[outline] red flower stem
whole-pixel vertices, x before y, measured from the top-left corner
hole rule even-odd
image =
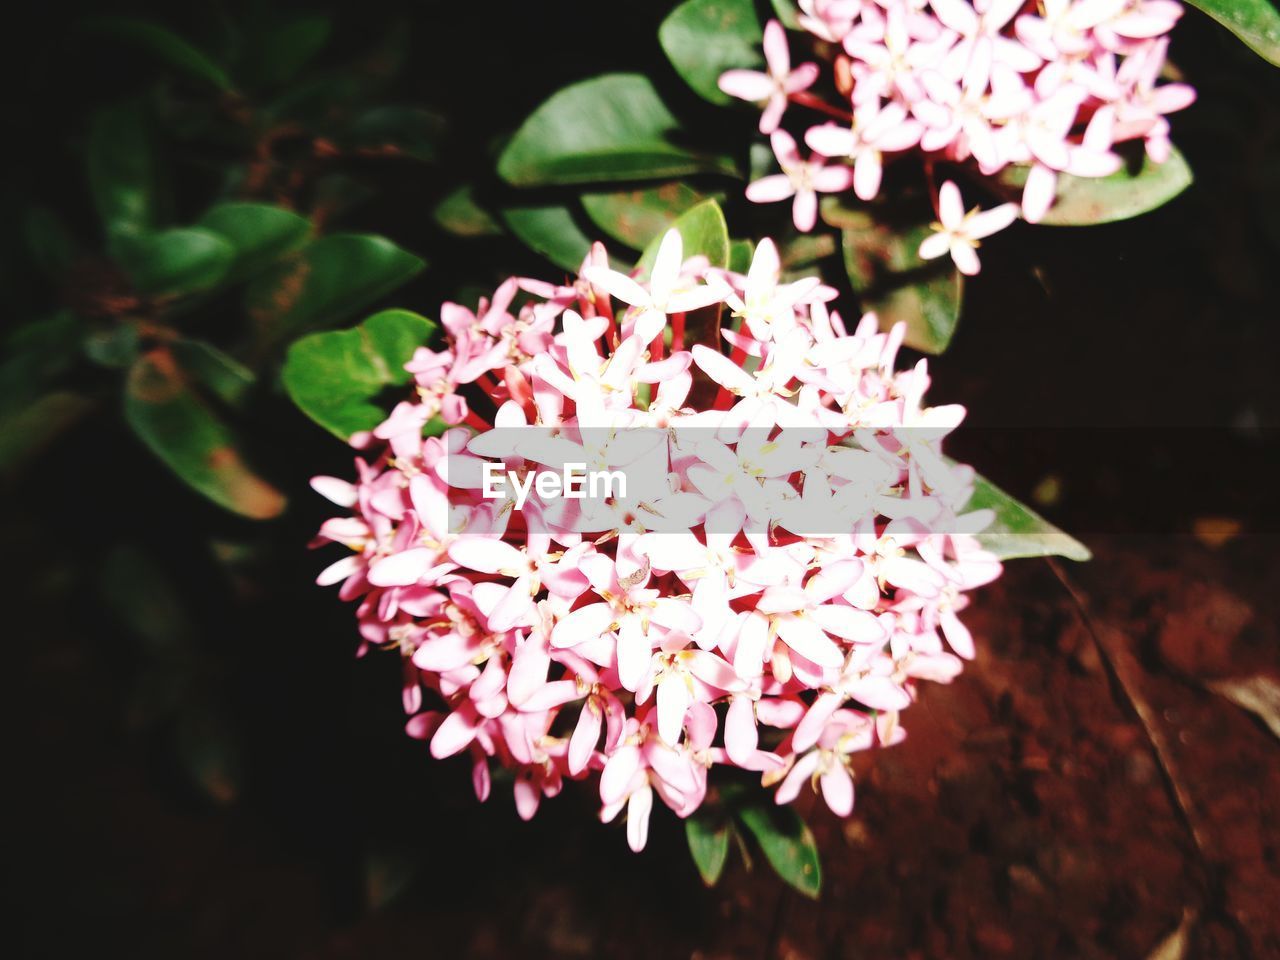
[[[673,315],[672,324],[672,347],[673,353],[684,349],[684,343],[686,315],[683,313],[677,313]]]
[[[788,98],[791,102],[810,108],[850,123],[854,121],[853,114],[839,109],[812,95],[805,92],[791,93]]]

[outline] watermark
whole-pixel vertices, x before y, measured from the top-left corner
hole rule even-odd
[[[522,511],[532,490],[541,502],[561,498],[582,500],[587,498],[605,500],[627,498],[627,477],[623,470],[588,470],[585,462],[564,463],[559,472],[552,470],[508,470],[504,463],[486,462],[483,467],[482,497],[489,500],[506,500],[513,495],[514,509]]]

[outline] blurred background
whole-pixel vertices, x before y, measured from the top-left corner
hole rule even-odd
[[[656,815],[648,851],[632,856],[618,828],[598,825],[592,796],[572,788],[524,825],[500,782],[486,805],[475,803],[464,761],[437,762],[404,734],[395,657],[356,659],[352,611],[312,581],[327,559],[304,548],[329,509],[306,485],[314,473],[349,474],[350,451],[292,407],[277,381],[282,350],[303,323],[344,325],[392,304],[435,316],[442,299],[471,300],[512,272],[554,278],[562,272],[500,232],[457,237],[433,213],[462,184],[499,198],[493,150],[556,87],[607,70],[643,71],[705,130],[745,146],[750,122],[687,96],[655,41],[667,4],[417,4],[358,4],[41,4],[5,36],[6,175],[0,185],[6,342],[0,385],[7,566],[16,623],[7,633],[11,814],[4,858],[20,956],[57,958],[104,947],[137,956],[754,956],[771,957],[1280,956],[1280,642],[1277,490],[1280,330],[1280,76],[1194,10],[1176,28],[1170,55],[1201,98],[1172,125],[1197,182],[1173,203],[1135,220],[1087,229],[1015,227],[987,245],[950,352],[932,363],[934,401],[965,403],[971,418],[950,449],[1090,545],[1097,559],[1085,566],[1020,561],[970,609],[981,658],[954,686],[926,691],[906,744],[861,769],[859,808],[847,824],[812,810],[828,876],[824,900],[811,904],[736,860],[717,889],[702,888],[675,817]],[[379,235],[399,249],[377,277],[305,318],[286,296],[296,277],[263,260],[230,287],[130,273],[130,216],[185,228],[226,200],[268,203],[296,212],[311,235]],[[170,417],[234,448],[288,505],[267,521],[235,514],[193,493],[154,454],[146,434]],[[188,358],[209,388],[206,407],[130,408],[121,386],[136,355],[173,335],[146,319],[179,303]],[[735,233],[766,233],[780,211],[752,209],[731,193],[725,209]],[[154,22],[210,54],[206,63],[138,25]],[[146,195],[111,188],[143,178]]]

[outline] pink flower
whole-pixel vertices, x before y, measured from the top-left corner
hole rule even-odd
[[[795,140],[783,130],[777,130],[772,134],[771,143],[776,157],[783,170],[783,174],[767,176],[750,184],[746,190],[747,199],[757,203],[775,202],[793,197],[793,220],[797,229],[803,232],[812,231],[817,219],[817,192],[832,193],[848,189],[853,184],[853,172],[847,165],[824,166],[821,160],[801,160]]]
[[[962,407],[925,405],[928,366],[894,370],[903,330],[881,333],[869,315],[850,334],[815,277],[781,283],[777,249],[764,239],[745,277],[712,270],[703,259],[684,260],[680,235],[666,235],[647,285],[609,269],[604,248],[593,249],[577,282],[561,285],[525,278],[506,281],[477,311],[447,305],[445,345],[413,356],[414,390],[362,444],[354,481],[318,476],[312,485],[344,512],[323,524],[314,544],[346,552],[319,576],[355,604],[360,651],[376,645],[401,656],[406,730],[439,759],[464,755],[479,799],[489,796],[493,764],[511,771],[516,813],[527,820],[569,780],[598,779],[602,821],[625,813],[628,844],[643,849],[655,801],[684,818],[697,809],[718,766],[751,771],[785,803],[814,777],[832,810],[845,816],[854,802],[848,754],[902,739],[896,713],[911,704],[917,682],[951,682],[979,646],[960,618],[969,591],[997,576],[1000,568],[971,538],[990,515],[960,513],[972,492],[973,472],[943,459],[939,445],[964,416]],[[540,468],[568,461],[628,468],[657,451],[660,483],[639,502],[619,492],[572,505],[532,483]],[[722,330],[728,348],[701,342],[688,350],[662,335],[670,314],[724,304],[744,319],[742,331]],[[463,411],[466,424],[424,439],[423,425],[448,410]],[[497,466],[520,490],[484,495],[485,466]],[[941,203],[945,221],[960,198],[948,182]]]
[[[924,239],[919,247],[919,256],[923,259],[934,259],[949,253],[959,270],[969,276],[976,275],[981,268],[976,252],[979,241],[1009,226],[1018,216],[1017,204],[1006,203],[986,211],[973,210],[965,213],[959,190],[952,181],[946,181],[939,191],[939,222],[933,224],[934,233]]]
[[[789,96],[812,86],[819,74],[819,67],[813,63],[804,63],[792,70],[785,32],[778,20],[770,20],[764,30],[763,47],[767,65],[767,73],[740,69],[726,71],[719,79],[718,86],[726,94],[749,101],[766,103],[758,126],[761,133],[770,134],[777,130],[788,103]]]

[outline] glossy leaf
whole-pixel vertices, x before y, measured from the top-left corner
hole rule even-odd
[[[128,101],[99,110],[92,119],[86,152],[90,184],[96,209],[109,237],[139,234],[159,222],[159,163],[154,150],[147,112],[140,101]]]
[[[1193,181],[1193,175],[1184,157],[1174,148],[1169,158],[1162,164],[1156,164],[1143,154],[1136,170],[1124,169],[1106,178],[1083,178],[1059,174],[1056,200],[1039,223],[1046,225],[1069,226],[1088,226],[1129,219],[1158,208],[1182,193]],[[1020,194],[1028,173],[1028,168],[1010,166],[1000,174],[999,180],[1012,197]]]
[[[1027,506],[1018,501],[980,475],[975,477],[975,488],[966,510],[990,509],[996,513],[995,521],[977,537],[983,547],[1001,559],[1050,556],[1056,555],[1077,561],[1088,561],[1092,555],[1086,546],[1044,519]]]
[[[250,315],[265,340],[271,341],[337,323],[389,293],[419,273],[425,267],[425,262],[382,237],[371,235],[336,234],[319,239],[250,283],[245,295]]]
[[[591,221],[609,236],[640,252],[656,237],[666,231],[679,215],[705,199],[704,195],[683,183],[676,181],[651,187],[613,192],[588,192],[581,196],[582,205]]]
[[[725,70],[737,68],[755,69],[763,65],[763,30],[756,13],[753,0],[687,0],[670,13],[659,28],[660,43],[675,69],[696,93],[710,102],[724,104],[731,102],[731,98],[718,88],[718,79]]]
[[[722,210],[716,200],[706,200],[689,209],[674,221],[672,227],[680,232],[683,242],[683,255],[685,259],[700,255],[706,256],[712,267],[724,268],[728,265],[730,244],[727,226]],[[653,239],[643,253],[637,266],[640,277],[647,277],[651,270],[665,231]]]
[[[188,76],[220,91],[231,91],[234,86],[227,72],[206,54],[172,31],[154,22],[138,19],[112,16],[92,18],[84,23],[91,30],[117,38],[146,51]]]
[[[438,225],[449,232],[459,236],[470,237],[502,234],[502,227],[488,212],[476,202],[472,185],[466,184],[452,191],[434,208],[433,216]]]
[[[530,115],[505,148],[497,165],[501,177],[518,186],[584,183],[629,179],[660,179],[707,171],[734,172],[730,159],[696,153],[672,141],[680,126],[647,77],[637,74],[607,74],[566,87],[553,95]]]
[[[175,341],[169,346],[180,367],[226,404],[235,409],[242,408],[257,379],[254,373],[245,366],[212,345],[202,341],[184,339]]]
[[[372,402],[386,387],[408,384],[412,376],[403,368],[418,347],[426,345],[437,326],[432,321],[406,310],[388,310],[376,314],[352,329],[313,334],[294,343],[288,351],[282,374],[283,385],[294,403],[311,419],[345,441],[355,433],[372,429],[385,419],[387,411]]]
[[[949,344],[959,319],[962,294],[962,277],[949,260],[925,262],[918,255],[919,244],[929,232],[928,226],[917,225],[895,228],[875,219],[867,211],[839,208],[827,203],[824,207],[824,217],[842,227],[842,246],[846,271],[864,311],[876,311],[883,330],[900,321],[907,323],[906,345],[928,353],[942,353]]]
[[[61,433],[78,421],[93,408],[94,402],[88,398],[69,391],[55,391],[47,394],[5,416],[0,417],[0,477],[12,476],[33,459]]]
[[[187,484],[222,507],[253,519],[269,519],[283,511],[286,501],[279,491],[256,475],[244,462],[231,431],[192,390],[168,352],[160,348],[140,358],[131,369],[126,384],[124,403],[125,419],[145,445]]]
[[[502,211],[502,218],[512,233],[526,245],[562,269],[576,273],[591,246],[592,240],[577,222],[571,209],[561,204],[531,207],[514,207]]]
[[[686,836],[691,855],[704,883],[709,887],[716,884],[722,874],[729,853],[732,825],[712,814],[696,813],[685,820]]]
[[[234,277],[243,279],[304,244],[311,233],[311,224],[307,219],[289,210],[266,204],[243,202],[230,202],[215,205],[199,219],[198,225],[219,234],[231,243],[235,251],[235,257],[229,273]]]
[[[1186,0],[1191,4],[1224,26],[1259,55],[1274,65],[1280,66],[1280,14],[1270,0]]]
[[[821,869],[816,843],[811,831],[792,807],[769,804],[744,805],[737,814],[742,823],[755,839],[774,871],[786,882],[805,896],[816,899],[821,889]]]
[[[236,257],[235,247],[221,235],[205,228],[176,228],[155,233],[119,237],[112,247],[116,257],[139,291],[149,294],[181,295],[206,290],[218,284],[228,273]]]

